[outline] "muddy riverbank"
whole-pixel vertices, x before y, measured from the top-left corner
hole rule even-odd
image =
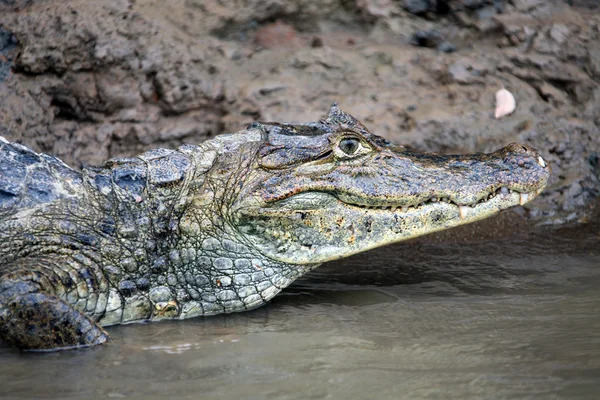
[[[506,0],[501,15],[491,1],[302,0],[242,0],[234,2],[183,0],[164,2],[152,0],[93,2],[78,0],[4,0],[0,2],[0,128],[3,136],[56,156],[75,166],[98,164],[110,157],[132,155],[153,147],[174,147],[183,142],[196,143],[220,133],[238,131],[254,120],[304,122],[319,119],[335,101],[377,133],[391,140],[423,150],[447,153],[495,150],[514,140],[539,148],[555,170],[548,190],[521,214],[542,222],[588,221],[600,190],[600,9],[597,1],[574,1],[572,6],[561,0]],[[517,98],[517,112],[498,121],[494,117],[494,93],[504,86]]]

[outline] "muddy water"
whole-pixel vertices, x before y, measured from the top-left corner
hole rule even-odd
[[[322,267],[287,290],[267,306],[252,312],[187,321],[132,325],[110,328],[113,343],[96,349],[48,354],[27,354],[0,347],[0,398],[120,398],[275,398],[480,399],[510,398],[547,399],[561,398],[598,399],[600,389],[600,227],[591,225],[572,228],[535,230],[495,240],[473,241],[469,243],[429,242],[395,245]]]

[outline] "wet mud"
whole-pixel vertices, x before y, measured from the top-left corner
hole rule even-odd
[[[536,147],[552,165],[554,173],[547,191],[526,209],[519,211],[525,218],[545,223],[586,222],[592,217],[600,190],[600,1],[525,0],[497,1],[289,0],[241,0],[233,2],[202,0],[89,2],[82,0],[0,0],[0,135],[58,157],[74,167],[100,163],[111,157],[131,155],[156,147],[172,148],[183,142],[197,143],[220,133],[238,131],[254,120],[305,122],[321,118],[333,101],[360,119],[376,133],[394,141],[420,150],[446,153],[496,150],[514,140]],[[494,93],[504,87],[516,96],[517,110],[503,119],[494,119]]]

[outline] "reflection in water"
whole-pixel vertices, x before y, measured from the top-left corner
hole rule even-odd
[[[289,288],[267,306],[251,312],[181,321],[109,327],[113,340],[109,345],[87,350],[42,354],[21,353],[5,347],[0,349],[0,397],[29,398],[96,398],[139,396],[146,398],[182,397],[195,398],[389,398],[429,399],[504,398],[595,398],[600,389],[600,253],[598,227],[591,225],[554,231],[548,228],[505,238],[471,243],[433,243],[425,240],[383,248],[321,267]]]
[[[147,347],[143,347],[142,349],[147,351],[162,352],[168,354],[180,354],[186,351],[193,350],[199,350],[202,346],[198,343],[176,343],[178,344],[162,345],[155,345]],[[237,342],[241,339],[233,339],[227,340],[219,339],[212,342],[215,343],[224,343],[228,342],[233,343]]]

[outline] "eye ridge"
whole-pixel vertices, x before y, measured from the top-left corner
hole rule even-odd
[[[345,138],[340,141],[338,146],[344,153],[348,155],[352,155],[356,154],[360,147],[360,140],[356,138]]]

